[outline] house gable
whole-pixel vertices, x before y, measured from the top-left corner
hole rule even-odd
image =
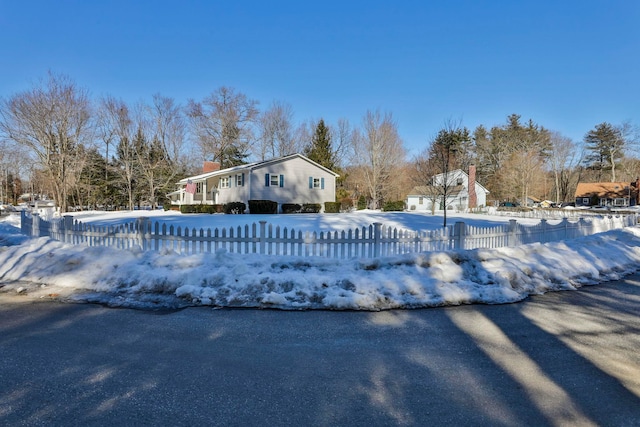
[[[435,205],[435,210],[440,210],[444,206],[438,185],[442,185],[445,174],[439,174],[432,177],[433,186],[418,186],[413,188],[407,197],[407,206],[409,210],[430,210]],[[470,196],[468,189],[469,181],[469,175],[464,171],[460,169],[456,169],[447,173],[447,179],[450,186],[449,190],[450,200],[447,201],[448,206],[458,209],[468,209]],[[486,206],[486,198],[489,191],[475,180],[475,187],[476,206]]]
[[[250,199],[257,199],[272,200],[280,203],[322,203],[335,200],[335,180],[339,175],[301,155],[293,155],[252,166],[251,171],[251,190]]]

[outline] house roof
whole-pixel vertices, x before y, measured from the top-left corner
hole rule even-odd
[[[407,196],[422,196],[432,194],[439,192],[437,190],[429,189],[433,187],[427,186],[415,186]],[[462,174],[466,177],[467,181],[469,177],[468,173],[461,169],[457,169],[455,170],[447,172],[449,176],[453,176],[457,174]],[[475,184],[479,186],[486,194],[490,193],[488,189],[481,184],[476,180]],[[457,194],[457,192],[462,191],[459,189],[457,190],[453,189],[452,195]],[[439,177],[444,175],[443,173],[432,176],[434,178]]]
[[[597,196],[603,198],[627,197],[631,194],[635,194],[635,189],[629,182],[598,182],[594,183],[579,183],[576,188],[575,197],[588,197]]]
[[[299,153],[294,153],[294,154],[272,159],[245,164],[232,167],[185,178],[179,181],[178,184],[185,184],[190,180],[193,182],[203,181],[211,177],[244,171],[249,171],[273,164],[283,162],[295,158],[300,158],[337,177],[340,175]]]

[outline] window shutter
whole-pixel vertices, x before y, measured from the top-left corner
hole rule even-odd
[[[325,187],[325,180],[323,176],[321,179],[321,189],[323,190]]]
[[[265,186],[268,187],[269,187],[270,181],[270,177],[268,173],[266,173],[265,176]]]
[[[245,173],[242,173],[241,184],[243,187],[245,184]]]
[[[310,176],[309,179],[309,189],[313,189],[313,177]]]
[[[280,187],[284,187],[284,175],[280,175]]]

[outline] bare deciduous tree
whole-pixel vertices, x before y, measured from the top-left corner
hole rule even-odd
[[[336,161],[340,167],[344,167],[347,160],[348,154],[353,138],[354,130],[347,119],[342,118],[338,119],[337,124],[332,129],[333,141],[333,145]]]
[[[153,104],[141,111],[142,116],[138,120],[138,130],[135,147],[140,176],[145,180],[147,191],[146,200],[155,208],[158,203],[158,197],[162,195],[176,179],[176,177],[183,174],[186,167],[182,157],[182,151],[185,139],[185,127],[181,108],[175,103],[173,99],[156,94],[153,98]]]
[[[265,160],[290,154],[300,151],[300,147],[297,146],[293,130],[293,108],[288,104],[280,102],[273,102],[270,108],[262,113],[259,120],[260,139],[257,148],[258,159]]]
[[[135,134],[133,121],[130,113],[129,108],[125,102],[111,97],[107,97],[102,100],[98,114],[99,134],[106,145],[107,151],[107,162],[109,162],[109,148],[110,144],[115,144],[115,164],[113,170],[127,195],[129,209],[133,209],[135,204],[134,195],[134,188],[136,173],[136,153],[134,148],[133,141]]]
[[[548,164],[553,174],[554,179],[555,197],[556,204],[568,200],[570,183],[572,174],[572,170],[582,162],[582,152],[570,138],[564,136],[558,132],[551,132],[550,137],[550,147],[548,159]]]
[[[250,151],[253,140],[253,129],[258,116],[257,102],[248,98],[244,94],[235,92],[233,88],[221,87],[201,102],[189,101],[187,109],[187,113],[191,121],[192,131],[205,158],[220,162],[222,169],[243,163]]]
[[[49,73],[48,79],[32,89],[15,95],[8,99],[0,101],[0,131],[5,137],[30,150],[47,174],[53,189],[55,202],[63,212],[67,212],[69,185],[69,176],[72,172],[72,164],[76,149],[91,138],[91,116],[90,103],[87,91],[79,88],[68,77]]]
[[[30,162],[25,161],[29,157],[24,155],[25,148],[18,146],[11,141],[0,139],[0,203],[16,203],[19,193],[16,185],[20,180],[20,172],[28,170]]]
[[[417,158],[415,162],[416,170],[415,176],[431,201],[433,210],[437,202],[443,210],[443,227],[447,227],[447,212],[450,202],[456,195],[458,184],[454,171],[465,166],[467,157],[465,148],[471,139],[468,129],[461,126],[449,120],[429,145]]]
[[[406,152],[401,139],[397,131],[397,126],[390,112],[381,115],[379,111],[367,111],[363,119],[362,130],[355,130],[352,145],[353,152],[352,164],[361,167],[364,179],[364,184],[371,198],[374,209],[378,209],[394,179],[393,172],[404,163]]]

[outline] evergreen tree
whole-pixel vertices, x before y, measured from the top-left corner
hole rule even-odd
[[[619,129],[608,123],[603,122],[587,133],[584,138],[586,148],[591,154],[586,157],[585,162],[588,167],[598,171],[599,180],[602,180],[602,170],[611,170],[611,181],[615,183],[616,177],[616,164],[623,156],[626,143]]]
[[[110,200],[113,199],[111,182],[114,178],[109,169],[106,159],[100,154],[96,148],[90,148],[83,155],[85,160],[79,173],[78,182],[76,183],[72,201],[75,205],[95,207],[99,205],[107,205],[111,204]]]
[[[332,149],[332,145],[330,129],[324,123],[323,119],[320,119],[317,125],[310,145],[307,146],[304,152],[305,156],[319,164],[333,171],[337,170],[337,164],[335,152]]]

